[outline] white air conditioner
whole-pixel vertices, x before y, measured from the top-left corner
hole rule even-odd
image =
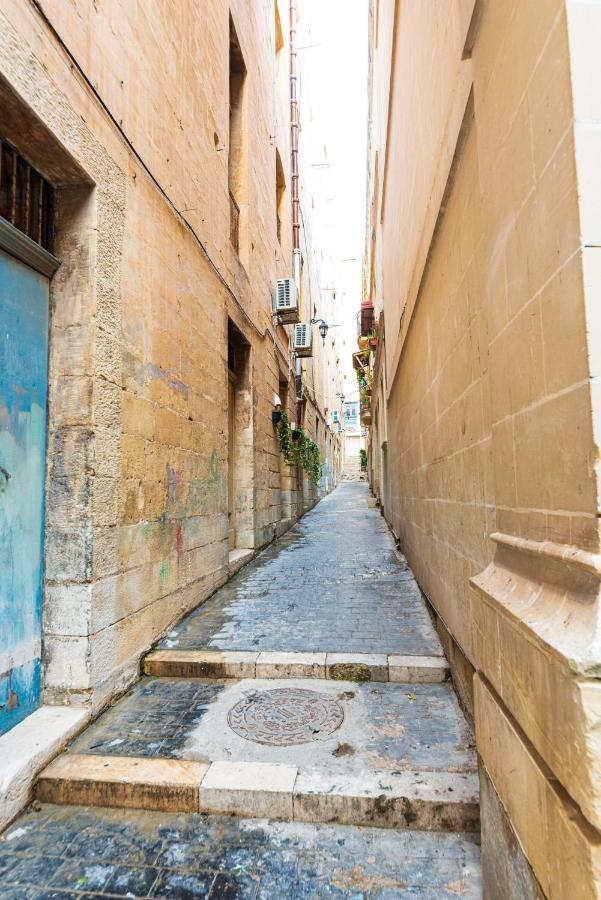
[[[338,410],[333,410],[331,414],[332,418],[332,423],[334,424],[339,423],[340,419]]]
[[[277,315],[281,322],[285,324],[294,324],[299,322],[298,288],[294,279],[290,278],[277,279],[276,286],[276,291],[274,303],[274,314]]]
[[[312,356],[312,332],[311,325],[306,323],[302,323],[294,325],[293,340],[293,350],[298,357],[308,357]]]

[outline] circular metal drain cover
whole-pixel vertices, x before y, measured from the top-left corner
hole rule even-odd
[[[328,695],[305,689],[283,688],[254,693],[239,701],[228,713],[228,724],[233,731],[245,739],[261,744],[282,746],[293,745],[326,739],[339,728],[344,719],[343,707]]]

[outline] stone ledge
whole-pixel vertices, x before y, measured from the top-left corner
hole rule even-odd
[[[373,681],[378,682],[385,682],[389,680],[387,655],[382,654],[328,653],[326,659],[326,679],[339,680],[355,682]]]
[[[490,539],[500,546],[519,551],[531,556],[545,558],[576,569],[580,569],[601,579],[601,554],[583,550],[573,545],[561,544],[550,541],[537,541],[499,532],[495,532],[490,534]]]
[[[208,768],[206,763],[183,760],[89,755],[68,753],[63,755],[50,764],[41,774],[37,783],[36,796],[40,801],[50,803],[190,812],[198,811],[200,783]]]
[[[284,764],[256,762],[217,761],[212,763],[202,782],[200,792],[200,812],[222,813],[264,818],[291,820],[293,816],[293,791],[298,771],[296,767]]]
[[[256,678],[315,678],[322,679],[326,677],[326,652],[312,653],[264,651],[258,655],[256,667]]]
[[[86,724],[90,716],[90,708],[74,707],[42,706],[0,738],[0,830],[7,826],[29,800],[33,784],[38,774],[48,763]]]
[[[349,776],[309,771],[298,774],[294,792],[294,819],[299,821],[333,823],[409,829],[424,831],[459,831],[474,832],[479,830],[479,788],[477,775],[473,773],[455,773],[423,771],[396,774],[384,773],[380,776],[371,773]]]
[[[276,679],[281,678],[310,678],[359,682],[371,681],[376,682],[431,683],[443,682],[449,677],[449,667],[445,657],[404,656],[400,655],[279,651],[256,651],[186,650],[169,649],[151,651],[143,661],[142,669],[145,674],[159,677],[252,678]]]
[[[53,803],[179,811],[193,811],[296,821],[366,825],[427,831],[477,831],[479,827],[478,780],[476,773],[413,771],[398,773],[330,773],[312,769],[299,772],[296,766],[252,761],[217,761],[210,763],[168,759],[64,754],[44,770],[38,782],[36,794],[41,801]]]
[[[258,652],[202,650],[173,650],[154,650],[145,657],[142,667],[144,674],[161,677],[206,678],[254,678]]]
[[[235,549],[229,553],[228,564],[228,572],[230,577],[236,573],[241,568],[253,559],[256,551],[252,548],[240,549]]]
[[[450,670],[447,660],[443,657],[417,657],[402,655],[388,655],[389,678],[390,682],[414,683],[437,683],[445,681],[450,676]]]

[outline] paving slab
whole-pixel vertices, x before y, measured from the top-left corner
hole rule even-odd
[[[346,772],[391,772],[405,768],[414,771],[475,772],[477,767],[472,735],[463,716],[450,683],[424,684],[360,683],[311,679],[252,679],[236,680],[180,679],[144,677],[69,746],[69,752],[89,754],[159,758],[271,762]]]
[[[356,900],[405,900],[418,897],[422,900],[481,900],[480,854],[476,835],[374,829],[193,814],[43,805],[40,811],[21,816],[6,833],[4,843],[0,844],[0,874],[3,900],[104,896],[202,898],[250,898],[352,898]]]
[[[339,652],[369,654],[392,654],[443,657],[443,652],[422,597],[404,557],[397,551],[392,535],[378,510],[365,507],[369,488],[362,482],[344,482],[283,536],[237,574],[200,607],[169,632],[159,645],[159,649],[199,650],[205,648],[254,651]]]

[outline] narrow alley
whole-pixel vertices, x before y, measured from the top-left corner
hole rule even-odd
[[[92,897],[287,900],[601,900],[601,0],[0,0],[0,900],[80,900]]]
[[[429,898],[480,897],[477,778],[473,739],[455,697],[440,644],[411,573],[378,510],[369,507],[367,484],[348,480],[178,626],[143,661],[145,675],[39,775],[35,808],[13,823],[0,850],[4,898],[61,898],[65,892],[140,897],[277,897]]]

